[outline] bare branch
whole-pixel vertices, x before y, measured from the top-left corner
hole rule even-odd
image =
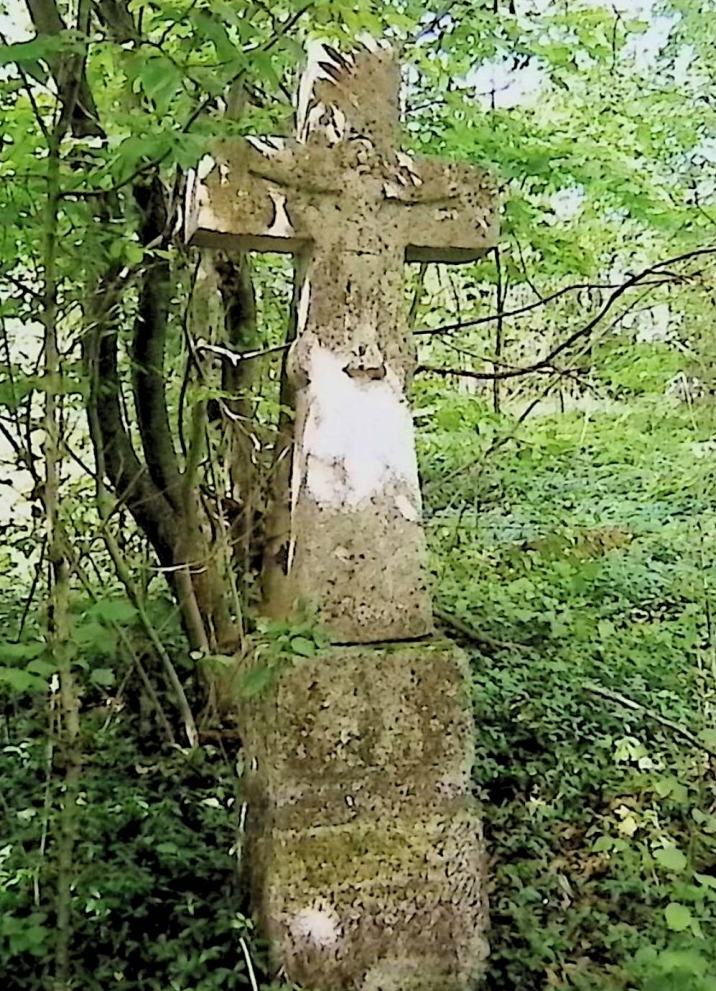
[[[631,277],[614,290],[596,315],[584,326],[574,332],[558,345],[546,356],[530,365],[520,368],[483,372],[468,370],[443,370],[432,366],[420,365],[417,370],[433,372],[440,374],[458,374],[481,380],[510,379],[551,369],[556,358],[582,339],[588,337],[591,333],[603,320],[622,296],[631,289],[641,285],[651,276],[658,275],[667,276],[663,280],[654,284],[659,285],[667,282],[687,278],[677,273],[668,272],[668,267],[697,258],[716,255],[716,246],[689,251],[654,264]]]
[[[491,651],[522,651],[530,649],[529,645],[525,644],[497,639],[486,633],[478,630],[469,623],[439,608],[434,608],[433,612],[436,619],[453,630],[461,637],[475,643],[484,649]]]
[[[435,328],[425,328],[414,332],[416,336],[439,336],[458,332],[464,329],[496,322],[501,319],[520,317],[544,306],[569,293],[592,290],[618,289],[622,284],[616,285],[608,283],[577,283],[562,288],[529,304],[511,310],[493,313],[470,320],[454,322]],[[653,284],[658,286],[668,283],[672,279],[661,279]]]
[[[644,715],[663,726],[713,757],[716,757],[716,750],[700,739],[686,727],[671,719],[662,715],[655,710],[641,704],[622,694],[593,683],[586,683],[582,687],[587,694],[598,697]]]

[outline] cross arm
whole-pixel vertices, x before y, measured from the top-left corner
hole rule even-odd
[[[384,183],[384,194],[388,207],[395,215],[405,246],[406,260],[453,263],[475,261],[496,245],[498,238],[497,192],[491,174],[476,166],[426,157],[410,157],[400,154],[395,174]]]
[[[184,232],[187,243],[202,247],[295,253],[313,239],[307,202],[313,192],[330,192],[332,175],[324,160],[325,149],[291,144],[277,139],[262,142],[238,139],[218,145],[191,176],[187,185]],[[324,177],[320,190],[311,189],[310,176]]]

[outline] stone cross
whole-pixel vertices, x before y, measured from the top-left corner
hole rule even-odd
[[[280,580],[269,593],[268,611],[288,618],[308,604],[338,644],[312,657],[297,659],[258,700],[236,700],[247,764],[246,861],[256,917],[271,943],[275,967],[315,991],[469,991],[484,971],[486,910],[481,824],[471,796],[473,732],[469,668],[460,650],[432,634],[412,420],[406,394],[414,361],[402,300],[405,261],[459,262],[477,258],[496,242],[495,200],[487,174],[471,165],[407,156],[398,149],[400,66],[391,51],[362,49],[347,57],[326,48],[301,84],[297,138],[287,141],[234,141],[215,149],[213,166],[196,177],[187,204],[187,236],[198,246],[295,253],[300,279],[298,334],[288,362],[297,398],[289,518],[272,551]]]
[[[297,394],[289,522],[270,549],[280,580],[272,582],[266,609],[273,616],[288,617],[303,603],[339,643],[378,642],[424,636],[432,631],[430,596],[426,582],[420,496],[411,413],[405,394],[414,361],[404,304],[404,262],[474,260],[495,243],[495,201],[488,175],[476,166],[402,154],[398,145],[400,68],[393,54],[380,49],[346,58],[329,49],[304,82],[299,103],[298,139],[287,142],[234,141],[217,150],[214,170],[193,189],[188,222],[190,239],[199,246],[287,252],[300,256],[299,331],[288,364]]]

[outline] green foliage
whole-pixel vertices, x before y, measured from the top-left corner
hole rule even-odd
[[[274,684],[282,669],[302,659],[316,656],[322,648],[328,646],[329,641],[323,632],[310,623],[292,624],[281,622],[266,622],[258,620],[258,634],[252,646],[253,656],[252,666],[242,677],[237,687],[238,697],[249,698],[260,695]]]
[[[440,416],[422,422],[423,475],[428,493],[435,477],[453,477],[437,486],[430,529],[440,606],[506,646],[487,657],[472,647],[478,729],[477,785],[482,797],[493,873],[490,991],[543,987],[600,991],[702,990],[716,987],[715,923],[716,788],[711,757],[657,720],[663,715],[707,742],[713,737],[716,691],[711,601],[716,571],[712,459],[699,453],[716,432],[713,406],[668,403],[653,393],[619,406],[607,401],[590,412],[535,416],[522,427],[487,416],[497,435],[513,439],[494,448],[486,462],[491,486],[476,495],[463,479],[475,468],[485,475],[483,444],[473,425],[480,417],[480,400],[444,396]],[[632,351],[633,381],[653,381],[654,355]],[[638,702],[636,712],[588,691],[593,684]]]
[[[72,939],[77,978],[85,989],[100,989],[120,979],[128,989],[209,989],[246,987],[246,967],[238,944],[241,898],[237,893],[235,835],[229,812],[238,800],[235,773],[219,752],[211,750],[143,758],[126,719],[122,723],[94,736],[95,745],[82,773],[83,813],[80,820],[75,880],[76,923]],[[28,779],[28,769],[44,767],[43,748],[14,743],[13,737],[1,756],[10,841],[3,851],[2,868],[4,880],[0,902],[4,919],[0,941],[7,988],[41,988],[52,944],[51,917],[33,908],[33,888],[39,893],[39,905],[46,903],[53,878],[52,850],[42,855],[42,826],[53,827],[53,815],[44,802],[42,774]]]
[[[603,345],[595,352],[595,359],[598,364],[600,380],[611,395],[618,397],[649,394],[664,392],[670,380],[683,371],[684,361],[683,356],[672,346],[665,344],[641,344],[619,340],[610,345]]]
[[[585,412],[534,416],[518,427],[510,414],[490,415],[475,398],[427,388],[419,400],[421,426],[422,467],[426,490],[439,478],[429,523],[440,605],[505,645],[487,656],[470,644],[479,732],[475,781],[483,804],[492,875],[489,991],[522,991],[527,987],[588,991],[714,991],[716,958],[711,934],[716,921],[716,784],[709,755],[648,713],[671,720],[712,745],[716,691],[710,593],[716,579],[713,507],[714,475],[708,444],[716,432],[716,411],[708,402],[693,407],[647,393]],[[206,744],[194,752],[166,746],[140,681],[103,640],[116,621],[131,631],[137,613],[119,597],[88,603],[78,599],[73,610],[79,672],[84,670],[81,796],[75,869],[73,957],[81,987],[100,989],[115,981],[140,991],[249,987],[242,938],[260,974],[264,950],[251,929],[240,873],[241,780],[236,751]],[[17,709],[17,695],[7,695],[4,746],[0,755],[7,836],[0,853],[0,955],[12,975],[8,988],[39,989],[52,969],[54,846],[41,838],[55,836],[59,782],[49,775],[43,698]],[[301,626],[269,623],[258,632],[266,672],[319,651],[324,641],[309,621]],[[43,643],[28,640],[3,646],[3,666],[21,672],[42,660]],[[461,480],[477,456],[488,459],[490,483],[476,493]],[[634,700],[642,709],[631,710],[589,691],[593,685]],[[652,364],[645,353],[634,364],[635,379]],[[116,684],[104,685],[96,673],[110,669]],[[172,699],[161,695],[173,722]]]

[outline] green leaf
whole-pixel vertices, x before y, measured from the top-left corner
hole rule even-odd
[[[124,182],[140,167],[147,163],[163,160],[171,150],[174,138],[171,133],[162,132],[158,125],[156,133],[150,134],[132,134],[120,142],[116,149],[116,157],[112,168],[113,174],[118,182]]]
[[[219,654],[214,654],[202,655],[198,651],[196,657],[202,665],[204,665],[209,669],[217,672],[229,670],[236,665],[236,657],[231,655]]]
[[[31,673],[17,668],[0,668],[0,685],[4,685],[12,690],[20,693],[33,692],[41,692],[47,689],[47,684],[45,680],[37,675]]]
[[[37,376],[31,376],[15,375],[12,379],[6,378],[0,382],[0,406],[3,406],[12,411],[16,410],[33,390],[38,387],[38,380]]]
[[[172,147],[172,153],[174,161],[183,169],[186,170],[195,167],[202,157],[206,152],[206,137],[198,133],[188,132],[190,133],[177,134]]]
[[[35,659],[44,653],[48,646],[43,643],[4,643],[0,642],[0,663],[13,665],[12,664],[20,662],[26,662]]]
[[[238,71],[244,63],[244,58],[242,50],[234,45],[229,36],[223,23],[206,10],[192,11],[191,18],[197,30],[197,33],[213,44],[217,58],[220,62]]]
[[[0,922],[0,933],[9,943],[10,955],[29,953],[40,957],[42,951],[42,945],[51,933],[51,929],[42,925],[46,918],[45,913],[34,913],[27,917],[20,917],[5,915]]]
[[[712,890],[716,890],[716,876],[694,872],[694,877],[700,884]]]
[[[47,59],[71,48],[76,48],[77,42],[66,35],[52,35],[42,34],[29,41],[0,45],[0,65],[6,65],[12,63],[22,66],[35,63],[41,59]]]
[[[297,655],[305,657],[310,657],[315,656],[317,649],[315,642],[303,636],[295,636],[290,641],[290,648],[291,652]]]
[[[105,668],[97,668],[92,670],[90,676],[91,681],[98,686],[106,688],[112,687],[115,683],[115,672],[109,668],[103,667]]]
[[[38,658],[33,660],[27,665],[26,670],[43,678],[48,679],[57,672],[57,665],[53,662],[39,658]]]
[[[113,633],[108,630],[106,626],[98,622],[84,620],[75,624],[73,630],[73,638],[76,644],[88,648],[102,652],[106,652],[114,647],[115,643]]]
[[[251,53],[254,71],[263,80],[267,82],[273,87],[280,87],[280,81],[273,63],[273,60],[270,53],[261,50],[257,50]]]
[[[155,56],[148,59],[137,77],[137,81],[148,98],[155,104],[157,111],[161,114],[166,113],[182,82],[181,72],[174,62],[164,56]]]
[[[666,950],[659,954],[656,960],[656,965],[663,974],[679,973],[695,976],[702,976],[708,968],[708,960],[693,950]]]
[[[267,666],[257,666],[246,673],[242,678],[239,685],[238,692],[240,698],[248,699],[256,697],[269,687],[273,682],[275,677],[275,673],[273,669]]]
[[[659,778],[654,781],[654,792],[661,798],[665,798],[672,792],[676,779],[672,777],[667,777],[665,778]]]
[[[156,849],[155,847],[157,853],[162,854],[175,854],[179,853],[179,849],[175,843],[168,841],[157,844]]]
[[[665,918],[667,927],[670,931],[677,932],[683,932],[691,926],[693,919],[690,909],[681,903],[672,902],[665,908]]]
[[[683,871],[687,865],[687,857],[679,850],[673,846],[656,849],[653,854],[654,858],[660,866],[670,871],[677,872]]]
[[[125,625],[134,622],[137,616],[137,608],[125,599],[107,599],[96,603],[87,612],[87,616],[109,624],[114,623],[121,625]]]

